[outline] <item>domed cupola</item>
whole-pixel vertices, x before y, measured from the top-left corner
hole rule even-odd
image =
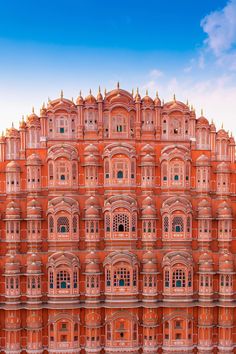
[[[76,100],[76,105],[80,106],[84,104],[84,100],[81,94],[81,90],[80,93]]]
[[[5,266],[5,273],[7,274],[16,275],[20,274],[20,263],[18,259],[15,255],[12,255],[7,258]]]
[[[27,217],[34,218],[41,218],[42,210],[41,206],[37,200],[34,199],[29,202],[28,201],[27,208]]]
[[[210,254],[206,252],[199,257],[199,272],[203,273],[207,272],[212,272],[213,270],[213,260]]]
[[[148,90],[146,90],[146,94],[142,99],[142,104],[146,106],[150,106],[153,105],[153,101],[152,99],[148,94]]]
[[[85,105],[95,105],[97,103],[96,99],[92,94],[91,89],[89,93],[89,94],[85,99]]]
[[[216,211],[217,220],[218,219],[223,219],[227,218],[228,219],[232,219],[232,210],[231,208],[226,201],[222,201],[224,202],[220,203]]]
[[[11,202],[7,204],[6,211],[6,219],[13,219],[17,220],[20,219],[20,208],[17,202],[13,201],[11,201]]]
[[[27,260],[27,273],[30,274],[37,274],[41,273],[41,260],[39,256],[34,253],[30,255]]]
[[[229,273],[234,271],[234,261],[233,256],[232,254],[228,252],[223,252],[225,253],[220,254],[219,259],[219,271],[223,273]]]

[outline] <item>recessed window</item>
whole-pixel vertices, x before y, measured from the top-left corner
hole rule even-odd
[[[60,133],[64,133],[64,127],[60,127]]]

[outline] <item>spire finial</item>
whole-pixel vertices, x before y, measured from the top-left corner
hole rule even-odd
[[[79,96],[82,96],[82,93],[80,89],[79,94]]]
[[[92,95],[92,91],[90,87],[89,94]]]
[[[35,113],[34,110],[34,105],[32,108],[32,113],[34,114]]]
[[[117,89],[121,88],[120,87],[120,84],[118,80],[117,85]]]
[[[24,115],[22,115],[22,122],[24,122]]]
[[[156,98],[159,98],[158,91],[157,89],[156,92]]]
[[[43,102],[42,107],[44,110],[45,106],[45,102]]]
[[[186,105],[189,106],[189,102],[187,98]]]
[[[12,128],[14,128],[14,123],[12,121]]]
[[[100,95],[101,91],[100,85],[99,85],[98,91]]]
[[[139,94],[139,88],[137,86],[136,93]]]
[[[223,123],[222,121],[221,129],[224,129]]]
[[[64,93],[62,89],[61,88],[60,97],[62,99],[63,99]]]
[[[132,96],[134,96],[134,91],[133,87],[131,92]]]
[[[71,100],[74,104],[74,98],[72,96]]]
[[[50,97],[48,97],[48,103],[52,102],[51,101]]]
[[[176,97],[175,92],[173,96],[173,101],[176,101]]]
[[[164,99],[162,99],[162,105],[164,105]]]
[[[201,107],[201,115],[203,118],[203,109]]]
[[[148,89],[146,89],[146,96],[148,96]]]
[[[106,87],[104,90],[104,96],[106,96],[107,92]]]

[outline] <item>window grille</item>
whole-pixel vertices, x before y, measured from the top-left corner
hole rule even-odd
[[[57,273],[57,289],[70,289],[70,274],[66,271],[61,271]]]
[[[69,231],[69,219],[66,217],[59,217],[57,220],[57,232],[60,233],[68,233]]]
[[[113,218],[113,232],[129,232],[129,219],[128,215],[119,213],[120,214],[115,214]]]
[[[128,269],[121,267],[122,268],[117,268],[114,272],[113,284],[115,287],[130,286],[130,271]]]

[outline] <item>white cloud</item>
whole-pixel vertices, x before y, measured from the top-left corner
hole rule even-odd
[[[210,50],[218,57],[230,50],[233,49],[236,43],[236,0],[230,0],[224,8],[213,12],[208,15],[200,22],[204,32],[208,35],[207,36],[205,43]]]
[[[190,106],[192,103],[196,110],[196,114],[199,118],[201,109],[203,109],[205,115],[209,122],[213,119],[218,129],[221,127],[221,123],[224,122],[225,129],[235,132],[236,130],[236,118],[235,114],[236,110],[236,87],[232,76],[228,75],[223,75],[214,79],[209,79],[207,78],[203,80],[193,79],[189,80],[189,79],[178,78],[174,77],[159,81],[146,82],[142,87],[149,88],[150,96],[154,97],[157,88],[161,99],[163,98],[167,101],[172,100],[174,92],[175,93],[177,100],[184,102],[188,99]]]
[[[157,69],[154,69],[150,71],[149,75],[152,79],[156,79],[163,76],[164,74],[161,70]]]

